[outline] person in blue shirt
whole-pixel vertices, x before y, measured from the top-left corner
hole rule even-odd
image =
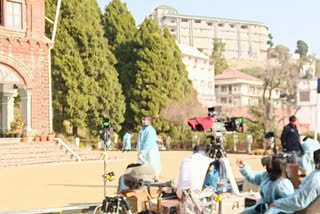
[[[142,121],[142,126],[143,126],[139,132],[138,145],[137,143],[138,158],[137,163],[150,163],[153,167],[155,171],[157,176],[159,176],[161,170],[160,155],[157,143],[156,142],[156,133],[155,129],[151,126],[152,121],[152,117],[144,117]]]
[[[315,169],[310,175],[305,178],[299,187],[299,189],[289,196],[285,198],[274,201],[274,203],[270,204],[270,209],[266,212],[267,214],[286,213],[293,213],[297,211],[301,210],[307,207],[320,197],[320,149],[314,152],[314,157]]]
[[[294,192],[294,188],[290,180],[286,178],[286,161],[275,156],[272,156],[267,166],[267,170],[262,172],[253,172],[248,165],[243,162],[242,160],[238,160],[237,163],[241,174],[251,183],[260,186],[260,193],[261,197],[259,201],[255,205],[245,209],[241,214],[256,214],[263,213],[267,209],[267,205],[273,202],[278,199],[286,197]]]
[[[126,131],[125,135],[123,137],[123,146],[122,150],[125,151],[130,151],[131,149],[131,137],[132,137],[130,133],[127,131]]]
[[[310,174],[313,170],[313,154],[316,150],[320,149],[320,146],[319,141],[312,139],[309,137],[305,137],[303,140],[302,149],[303,147],[304,152],[303,156],[301,158],[301,166],[300,164],[301,169],[306,173],[304,174]]]

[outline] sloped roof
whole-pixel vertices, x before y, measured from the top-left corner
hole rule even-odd
[[[240,79],[253,81],[260,82],[264,82],[260,79],[255,77],[239,71],[237,70],[230,70],[232,71],[227,71],[219,75],[215,76],[215,80],[219,80],[232,79]]]
[[[197,48],[193,47],[183,44],[178,44],[180,51],[181,49],[182,54],[196,57],[205,59],[209,59],[210,58],[206,55],[200,52]]]

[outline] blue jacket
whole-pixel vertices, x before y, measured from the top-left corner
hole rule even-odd
[[[127,133],[123,136],[123,150],[131,150],[131,134]]]
[[[320,197],[320,170],[314,170],[311,174],[304,179],[298,190],[297,190],[291,195],[285,198],[277,200],[274,203],[275,206],[270,209],[265,213],[269,214],[274,214],[282,212],[283,213],[293,213],[296,211],[302,210],[308,206],[319,197]]]
[[[306,139],[302,145],[302,147],[304,151],[303,157],[302,155],[301,160],[301,168],[305,169],[308,172],[312,172],[313,170],[313,155],[314,151],[318,150],[320,147],[319,141],[315,141],[312,139],[308,138],[307,141]]]
[[[270,180],[269,176],[267,171],[259,172],[253,172],[247,164],[246,163],[244,167],[239,169],[241,174],[251,183],[260,186],[260,192],[261,196],[260,200],[256,203],[255,207],[261,204],[268,203],[268,204],[273,202],[278,199],[283,198],[293,193],[294,192],[294,188],[290,180],[289,180],[285,178],[280,178],[275,181]]]
[[[144,127],[139,131],[139,137],[138,141],[137,148],[139,155],[139,159],[138,157],[137,163],[150,163],[153,167],[157,175],[158,174],[159,174],[161,170],[160,155],[156,141],[156,132],[153,127],[151,125]]]

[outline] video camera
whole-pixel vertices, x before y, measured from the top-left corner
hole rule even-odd
[[[222,132],[226,130],[226,131],[230,131],[243,132],[243,117],[232,117],[230,118],[222,114],[222,110],[221,106],[215,106],[217,107],[212,107],[208,108],[208,116],[206,117],[197,117],[189,119],[188,123],[191,127],[193,131],[200,131],[198,132],[207,131],[212,131],[214,128],[216,131],[220,131]]]
[[[224,142],[226,131],[243,131],[243,117],[235,117],[229,118],[222,114],[222,110],[221,106],[212,107],[208,108],[208,117],[197,117],[189,119],[188,123],[191,127],[193,131],[206,132],[210,131],[213,133],[209,136],[207,136],[207,139],[210,139],[210,142],[207,146],[207,152],[211,158],[218,158],[226,157],[226,153],[224,149]]]

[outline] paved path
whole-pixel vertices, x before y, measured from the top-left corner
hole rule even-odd
[[[103,170],[103,161],[94,161],[96,162],[74,163],[58,164],[26,167],[14,168],[0,168],[0,212],[19,210],[45,208],[77,205],[81,204],[100,203],[103,199],[103,182],[102,178]],[[161,153],[162,171],[160,177],[160,181],[167,181],[178,176],[180,162],[185,158],[191,154],[191,152],[181,151],[174,151],[172,152],[166,151]],[[115,193],[119,176],[123,174],[127,165],[136,161],[137,153],[133,151],[128,153],[116,152],[109,152],[109,157],[115,157],[109,163],[109,167],[108,171],[114,171],[116,175],[116,179],[108,184],[108,193]],[[236,159],[241,158],[251,165],[254,170],[262,170],[259,156],[241,155],[236,155],[230,154],[228,157],[231,163],[235,177],[241,177],[235,165]]]

